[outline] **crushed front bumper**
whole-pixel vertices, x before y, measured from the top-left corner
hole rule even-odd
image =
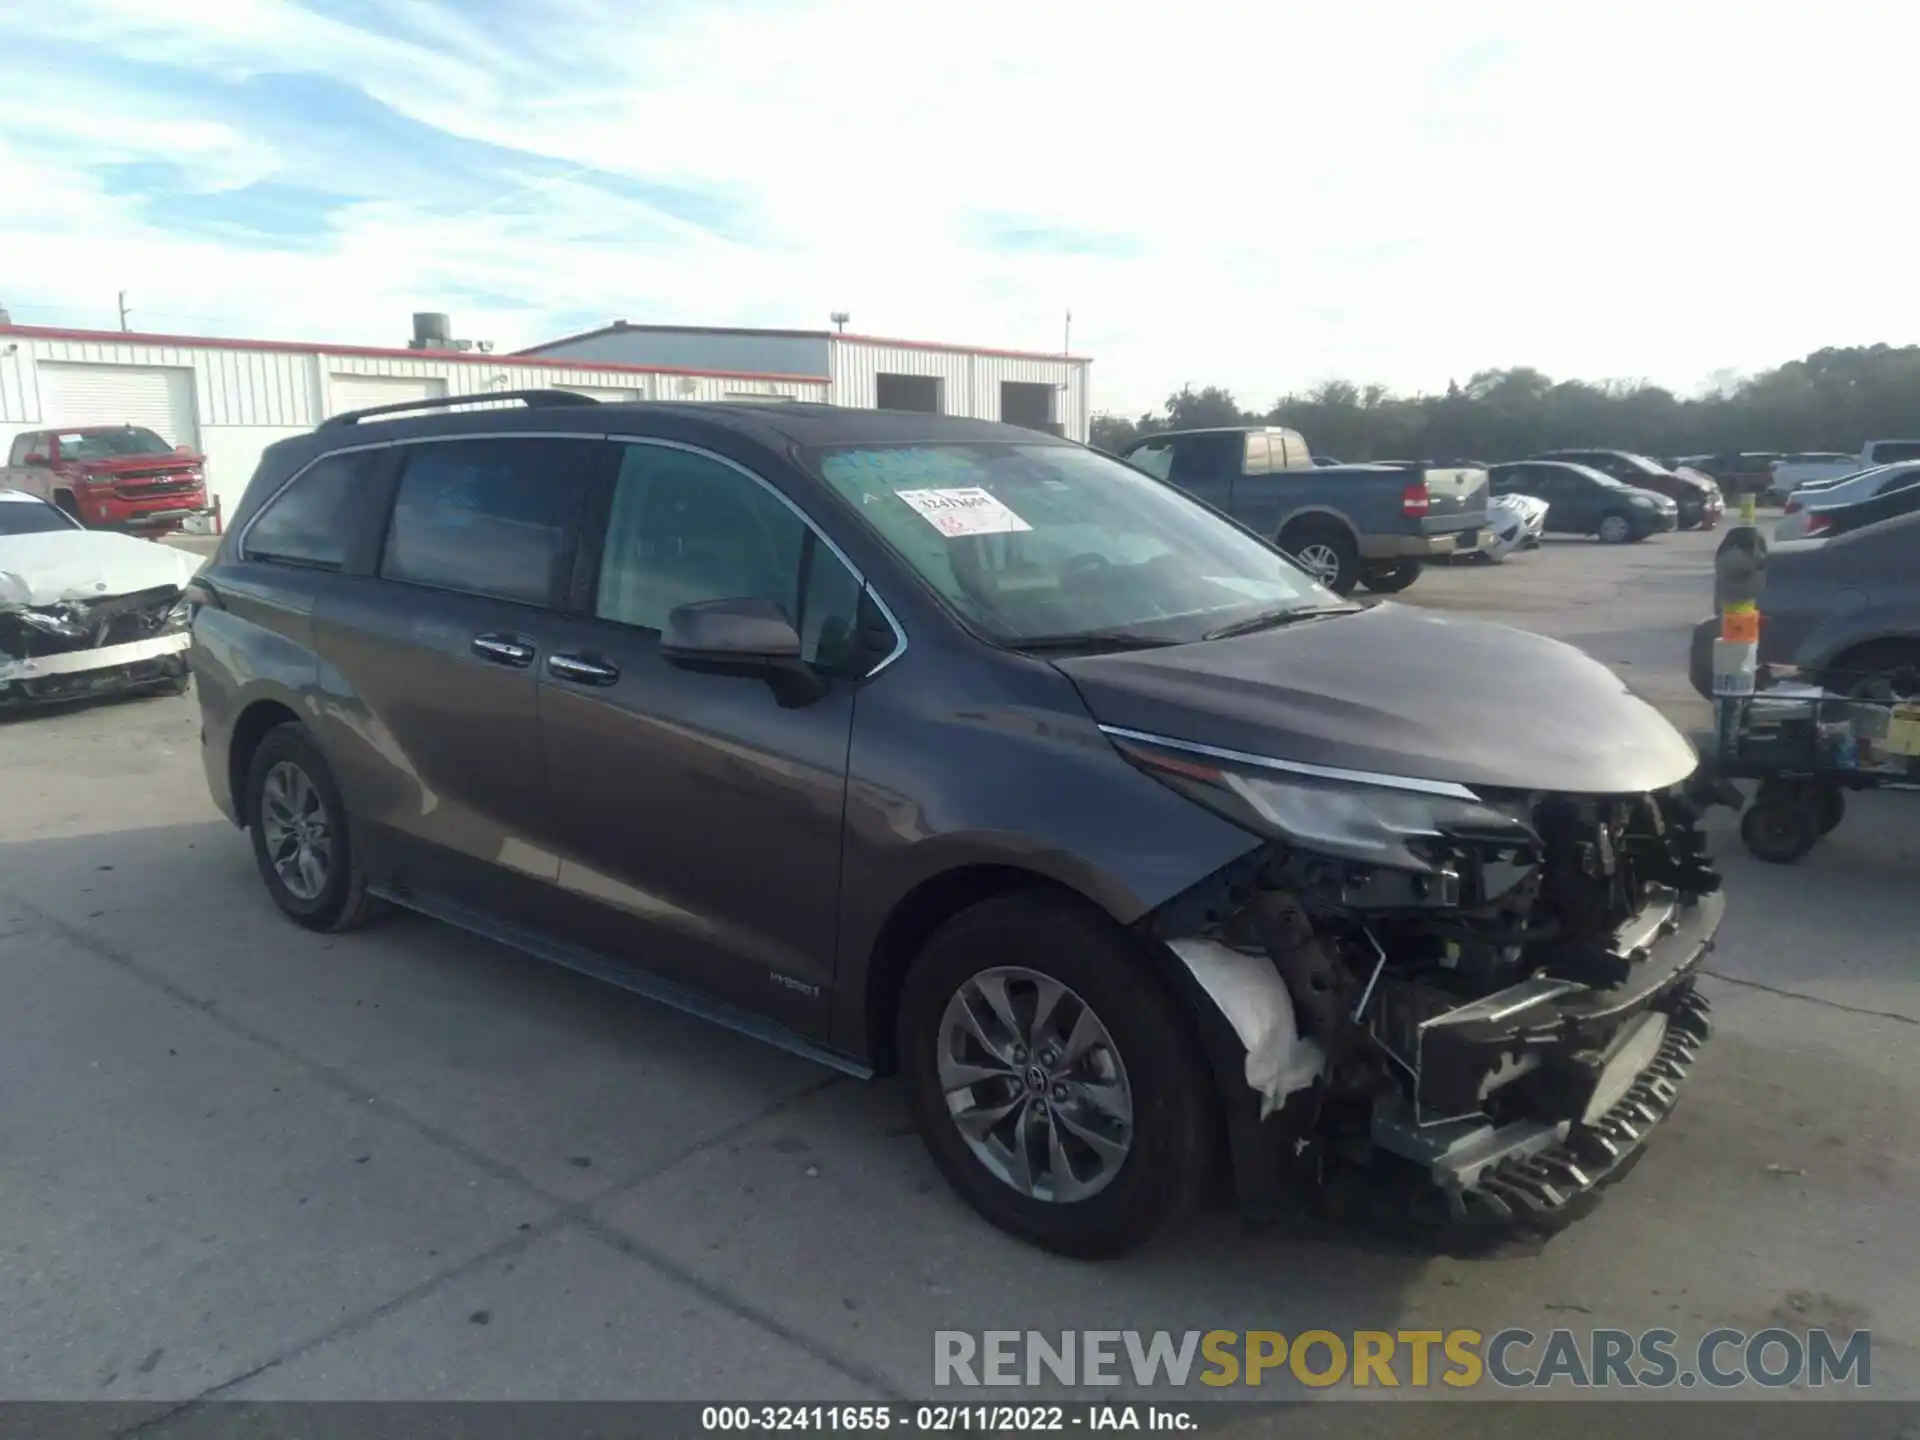
[[[1554,1228],[1581,1213],[1599,1188],[1632,1166],[1651,1130],[1671,1111],[1700,1046],[1711,1036],[1707,1002],[1695,990],[1700,964],[1711,949],[1724,911],[1724,897],[1719,893],[1652,906],[1617,935],[1614,949],[1631,964],[1625,980],[1604,989],[1539,976],[1474,1002],[1435,1009],[1430,995],[1384,987],[1376,1034],[1407,1074],[1409,1098],[1377,1108],[1372,1126],[1376,1146],[1424,1170],[1448,1221]]]
[[[77,699],[145,687],[181,677],[187,673],[186,653],[192,638],[185,631],[119,644],[93,647],[24,659],[0,656],[0,704],[43,703]]]

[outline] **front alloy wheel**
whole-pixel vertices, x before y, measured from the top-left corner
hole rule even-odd
[[[1613,514],[1603,517],[1598,529],[1598,536],[1603,543],[1614,544],[1623,543],[1631,539],[1633,528],[1631,522],[1626,516],[1619,514]]]
[[[1190,1211],[1213,1178],[1220,1134],[1213,1082],[1183,997],[1163,978],[1146,943],[1077,898],[1033,888],[985,899],[951,917],[926,942],[906,973],[896,1016],[896,1045],[907,1100],[929,1155],[956,1192],[981,1216],[1007,1233],[1060,1255],[1083,1259],[1113,1258],[1142,1244]]]
[[[1050,977],[1015,965],[981,971],[959,987],[942,1015],[937,1070],[952,1120],[975,1159],[1020,1195],[1047,1202],[1070,1203],[1094,1196],[1111,1184],[1132,1149],[1133,1103],[1126,1068],[1110,1033],[1082,996]]]

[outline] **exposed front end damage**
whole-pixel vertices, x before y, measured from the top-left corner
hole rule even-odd
[[[91,599],[71,598],[38,605],[0,603],[0,706],[51,702],[178,682],[185,676],[189,641],[186,606],[179,586],[170,585]]]
[[[1605,796],[1510,792],[1384,777],[1261,775],[1241,765],[1130,738],[1114,741],[1135,764],[1268,839],[1261,848],[1145,917],[1143,932],[1172,951],[1207,1000],[1243,1202],[1265,1210],[1296,1186],[1340,1212],[1458,1227],[1554,1229],[1584,1211],[1599,1188],[1634,1164],[1649,1133],[1672,1108],[1710,1025],[1695,979],[1722,919],[1721,885],[1704,852],[1698,805],[1681,783],[1660,792]]]

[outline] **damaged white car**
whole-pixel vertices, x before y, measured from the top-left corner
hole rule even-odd
[[[1500,563],[1517,550],[1539,548],[1548,510],[1548,502],[1527,494],[1508,493],[1493,497],[1487,504],[1487,520],[1481,555],[1489,563]]]
[[[0,709],[133,690],[183,694],[187,687],[188,609],[183,590],[199,567],[196,555],[130,535],[85,530],[61,510],[37,497],[0,488]]]

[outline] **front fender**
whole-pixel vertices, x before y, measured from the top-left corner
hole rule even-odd
[[[968,871],[1011,870],[1069,888],[1124,927],[1260,845],[1259,840],[1127,763],[1095,723],[1070,681],[1051,665],[1023,656],[946,656],[922,665],[911,651],[858,699],[850,753],[837,962],[835,1034],[851,1053],[868,1053],[867,981],[884,933],[897,912],[922,900],[930,883]],[[990,709],[979,706],[980,695],[1001,696]],[[953,893],[964,898],[973,888],[962,883]]]

